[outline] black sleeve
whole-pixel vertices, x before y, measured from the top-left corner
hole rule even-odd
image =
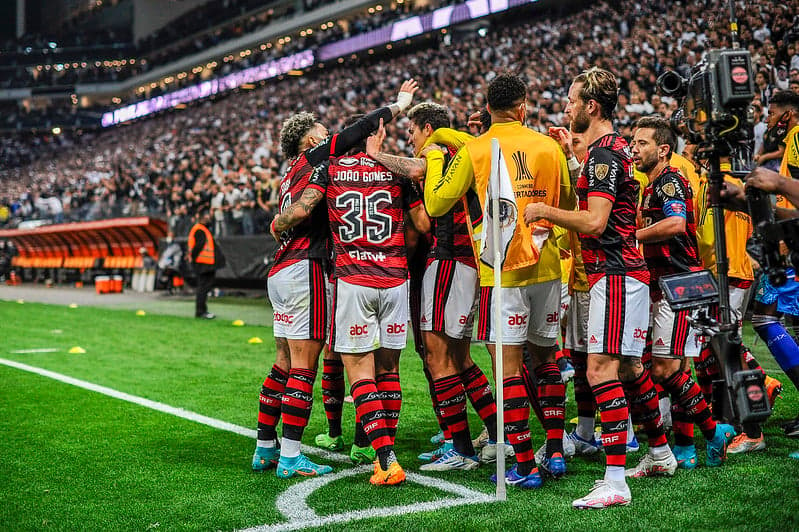
[[[329,182],[329,171],[330,161],[328,159],[314,167],[314,168],[309,179],[309,185],[317,187],[325,191]]]
[[[332,157],[337,157],[345,154],[365,139],[379,127],[379,122],[382,117],[384,124],[392,120],[393,116],[390,107],[382,107],[366,115],[354,123],[337,133],[330,136],[321,143],[305,152],[308,163],[315,166]]]
[[[625,170],[622,161],[610,150],[606,148],[598,147],[591,150],[584,170],[586,174],[588,182],[588,196],[595,194],[604,196],[613,201],[616,196],[619,184],[625,180]]]
[[[422,202],[422,194],[415,182],[405,179],[401,180],[403,191],[403,209],[407,211],[411,209]]]
[[[659,180],[656,192],[663,204],[672,201],[680,201],[684,203],[693,198],[691,191],[679,174],[670,172],[663,175]]]
[[[201,251],[206,243],[206,234],[202,231],[197,231],[195,234],[195,246],[191,251],[192,261],[195,262]]]

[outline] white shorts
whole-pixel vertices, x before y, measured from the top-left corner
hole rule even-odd
[[[407,280],[398,286],[390,288],[375,288],[351,284],[338,278],[334,285],[334,319],[329,342],[335,352],[351,354],[369,353],[379,348],[396,349],[404,349],[406,345],[409,315],[408,284]]]
[[[478,286],[476,269],[454,260],[434,260],[425,270],[422,292],[422,311],[420,325],[422,331],[442,332],[451,338],[460,339],[472,336],[474,313],[474,304]]]
[[[697,340],[698,331],[692,328],[687,321],[691,311],[686,310],[674,313],[664,298],[651,304],[652,312],[651,322],[652,330],[652,355],[659,357],[679,358],[686,357],[698,357],[701,350],[701,345]]]
[[[273,328],[275,337],[290,339],[306,339],[325,340],[327,336],[330,306],[328,302],[327,289],[329,282],[319,261],[302,260],[284,268],[268,277],[268,293],[273,309]]]
[[[605,275],[590,288],[590,300],[588,324],[588,344],[587,353],[638,357],[642,356],[645,347],[649,318],[649,289],[648,285],[632,277],[623,275]]]
[[[561,324],[567,319],[568,313],[572,298],[569,292],[569,287],[567,283],[561,283],[561,293],[560,316]]]
[[[581,352],[586,352],[588,341],[588,332],[590,292],[575,291],[571,297],[571,303],[568,308],[564,341],[564,348]]]
[[[739,328],[739,333],[742,326],[742,322],[746,309],[750,288],[746,289],[730,285],[729,288],[729,298],[730,304],[731,320],[737,323]]]
[[[523,345],[527,342],[543,347],[555,346],[559,331],[559,324],[561,285],[560,279],[518,287],[502,288],[502,303],[503,343],[510,345]],[[480,291],[480,299],[478,329],[478,338],[487,343],[496,343],[492,312],[494,305],[495,291],[494,287],[482,287]]]

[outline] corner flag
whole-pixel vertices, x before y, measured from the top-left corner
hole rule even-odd
[[[480,261],[494,269],[495,252],[498,251],[501,257],[499,265],[499,271],[504,264],[509,245],[515,233],[518,220],[518,211],[508,169],[497,139],[492,139],[492,152],[491,173],[484,203],[482,239],[480,249]],[[498,205],[499,218],[493,217],[494,205]],[[493,229],[498,226],[499,232]]]

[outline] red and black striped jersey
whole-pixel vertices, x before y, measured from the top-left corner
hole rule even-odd
[[[442,216],[431,219],[433,243],[428,256],[428,264],[434,260],[454,260],[465,264],[473,268],[477,268],[473,248],[472,239],[468,225],[472,219],[483,217],[478,196],[470,189],[466,196],[455,204],[450,211]],[[458,150],[452,147],[447,147],[445,169]]]
[[[308,218],[282,233],[280,237],[280,245],[276,253],[274,263],[270,271],[270,276],[284,268],[301,260],[309,259],[324,262],[328,255],[329,234],[327,208],[324,202],[320,202],[313,210]],[[305,151],[290,161],[288,171],[281,181],[279,197],[279,204],[281,212],[300,198],[307,187],[318,187],[324,194],[324,183],[319,183],[319,172],[315,172],[307,157]]]
[[[650,285],[650,297],[655,302],[662,297],[658,281],[661,276],[695,270],[701,267],[697,240],[693,193],[689,181],[674,167],[668,166],[643,190],[641,214],[645,228],[671,216],[683,217],[686,221],[686,232],[663,241],[643,244],[644,256],[651,276]]]
[[[588,279],[591,286],[606,274],[631,276],[645,283],[649,283],[649,273],[635,236],[639,186],[633,175],[633,165],[628,143],[616,132],[601,137],[589,147],[585,163],[576,185],[576,190],[581,211],[587,209],[589,197],[596,196],[605,198],[613,203],[605,229],[601,235],[580,234],[583,258]]]
[[[405,241],[405,211],[422,203],[419,195],[407,180],[396,176],[383,166],[362,152],[354,155],[331,159],[327,174],[327,207],[334,248],[335,262],[333,277],[357,285],[385,288],[400,285],[408,279],[407,251]]]
[[[279,207],[280,212],[299,199],[307,186],[313,181],[312,173],[317,165],[328,162],[329,158],[343,155],[363,140],[377,128],[381,119],[386,123],[392,120],[393,114],[389,107],[383,107],[370,112],[339,132],[329,136],[321,142],[301,153],[289,162],[288,170],[280,182]],[[329,235],[325,202],[320,202],[308,218],[281,234],[280,246],[276,254],[274,263],[270,271],[270,275],[289,265],[305,259],[325,261],[328,256]],[[325,188],[317,183],[313,186]]]

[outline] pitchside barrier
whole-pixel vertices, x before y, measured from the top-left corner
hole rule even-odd
[[[143,257],[139,250],[143,249],[152,256],[156,256],[158,241],[166,235],[166,221],[145,217],[135,217],[86,222],[48,225],[27,229],[0,230],[0,239],[11,241],[19,254],[11,259],[12,267],[19,271],[25,279],[35,279],[45,272],[48,277],[63,281],[73,273],[83,280],[84,274],[89,275],[98,270],[129,270],[142,267]]]
[[[18,276],[27,281],[50,279],[56,282],[82,281],[91,283],[97,275],[123,275],[126,280],[132,282],[134,273],[145,271],[154,276],[156,272],[148,267],[140,250],[144,249],[149,256],[156,258],[167,246],[165,221],[157,218],[138,217],[42,226],[24,229],[0,230],[0,240],[10,241],[19,253],[11,259],[11,265]],[[234,236],[216,238],[216,244],[226,258],[224,267],[216,272],[217,283],[222,285],[255,288],[262,288],[278,245],[269,234]],[[191,269],[183,259],[181,277],[193,277]],[[174,240],[181,244],[185,255],[187,238]],[[154,279],[139,290],[152,290]]]

